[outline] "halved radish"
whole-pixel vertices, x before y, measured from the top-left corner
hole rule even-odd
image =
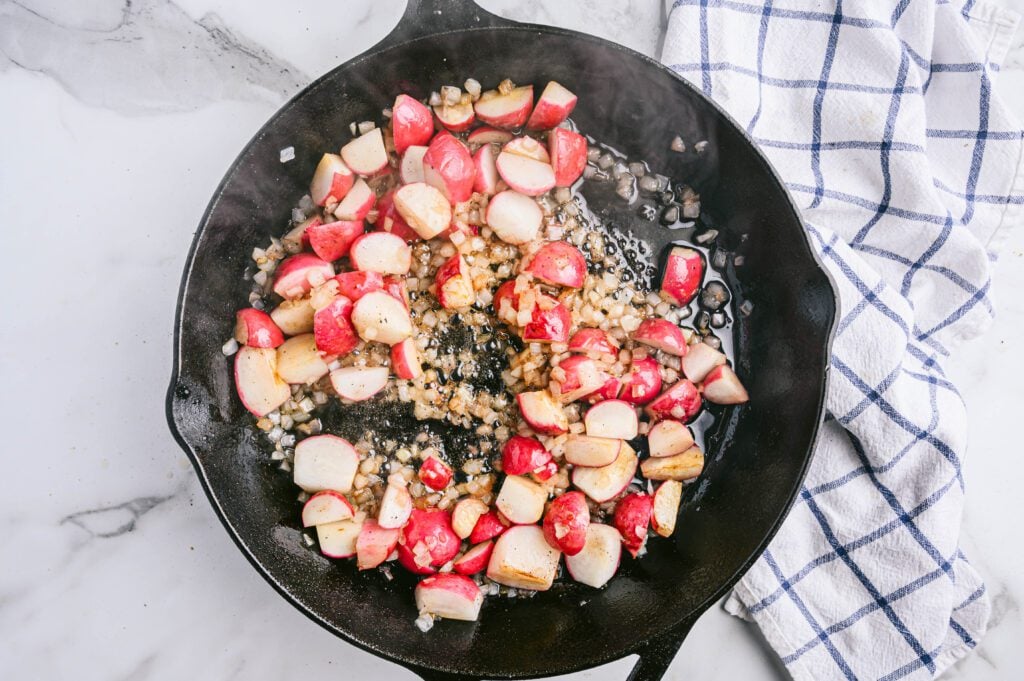
[[[454,562],[453,569],[457,574],[464,575],[474,575],[486,569],[488,563],[494,547],[494,542],[489,540],[473,547]]]
[[[727,360],[726,356],[705,343],[696,343],[690,347],[686,355],[682,360],[682,369],[685,376],[694,383],[701,383],[714,368],[726,364]]]
[[[277,371],[279,376],[290,385],[313,384],[327,374],[329,370],[317,347],[314,334],[308,333],[295,336],[289,339],[277,349]]]
[[[660,364],[650,356],[632,360],[630,371],[622,378],[622,387],[618,398],[634,404],[643,405],[656,398],[662,386],[662,380],[660,370]]]
[[[537,196],[546,192],[556,185],[554,172],[550,164],[527,157],[503,151],[497,156],[496,167],[501,178],[514,190],[529,196]]]
[[[471,101],[460,102],[453,105],[444,105],[434,106],[433,110],[438,120],[446,129],[452,132],[461,132],[466,130],[472,125],[475,120],[475,112]]]
[[[359,339],[351,322],[351,317],[353,306],[349,299],[339,295],[326,307],[316,312],[314,316],[314,335],[317,349],[326,356],[340,356],[347,355],[358,345]]]
[[[289,385],[277,374],[277,350],[270,348],[258,348],[245,346],[236,353],[234,369],[235,384],[240,399],[245,408],[257,416],[261,417],[275,410],[291,397]]]
[[[679,306],[688,304],[696,295],[703,279],[704,265],[702,256],[698,251],[684,247],[673,247],[668,255],[661,285],[661,293],[671,302]]]
[[[353,401],[364,401],[371,398],[387,386],[388,378],[388,371],[386,367],[366,367],[350,366],[331,371],[330,378],[333,387],[341,398]]]
[[[620,400],[605,400],[591,407],[586,413],[584,419],[587,434],[594,437],[613,438],[629,440],[638,436],[638,420],[636,410],[630,403]]]
[[[470,536],[481,516],[488,512],[488,506],[478,499],[473,497],[469,497],[461,500],[455,505],[452,515],[452,528],[456,535],[463,539]]]
[[[606,331],[596,328],[581,328],[569,339],[569,351],[574,352],[587,353],[591,352],[601,354],[617,355],[619,350],[618,344]]]
[[[502,94],[499,90],[491,90],[483,93],[474,105],[476,116],[483,122],[495,127],[509,129],[521,127],[525,124],[529,116],[533,102],[533,89],[532,85],[514,88],[506,94]]]
[[[427,146],[410,146],[402,157],[400,165],[400,176],[403,183],[407,184],[419,182],[424,182],[423,158],[427,150]]]
[[[507,530],[509,526],[508,523],[501,518],[496,511],[491,510],[480,516],[469,537],[470,544],[477,544],[499,536]]]
[[[532,274],[535,278],[552,285],[576,288],[582,287],[587,273],[587,265],[586,260],[581,251],[570,243],[563,241],[552,241],[546,243],[533,254],[523,271]]]
[[[647,405],[645,411],[653,422],[666,418],[688,422],[700,411],[702,403],[701,395],[694,384],[687,379],[681,379]]]
[[[337,206],[334,212],[335,217],[343,221],[362,221],[373,207],[377,197],[364,180],[360,178],[355,182],[350,190]]]
[[[541,519],[548,493],[543,487],[523,476],[508,475],[505,478],[496,501],[497,509],[515,524],[530,524],[535,523]]]
[[[352,322],[361,338],[367,341],[374,341],[394,345],[411,336],[412,328],[409,312],[403,303],[385,291],[376,291],[365,295],[355,303],[352,314]]]
[[[547,465],[553,459],[551,454],[537,439],[516,435],[507,440],[502,450],[502,469],[508,475],[524,475]]]
[[[555,401],[548,390],[523,392],[516,395],[517,403],[524,420],[538,433],[546,435],[558,435],[568,431],[568,420],[559,403]]]
[[[334,270],[331,264],[312,254],[300,253],[285,259],[277,268],[273,288],[274,292],[286,299],[300,298],[309,293],[313,286],[318,286],[334,276]]]
[[[406,154],[407,150],[416,145],[425,145],[433,135],[434,131],[433,119],[429,108],[425,105],[406,94],[399,94],[396,99],[392,108],[392,127],[395,150],[398,155]]]
[[[577,103],[577,96],[563,86],[552,80],[546,85],[527,122],[527,128],[533,130],[539,130],[555,128],[569,116]]]
[[[390,352],[392,368],[397,377],[407,380],[413,380],[423,374],[422,363],[419,351],[414,341],[410,338],[393,345]]]
[[[619,378],[602,373],[605,379],[605,383],[597,391],[586,396],[586,400],[592,404],[611,399],[616,399],[621,391],[622,382]]]
[[[638,466],[638,459],[634,451],[627,443],[623,442],[616,459],[609,465],[597,468],[583,467],[574,468],[572,474],[572,484],[582,491],[590,498],[596,502],[603,503],[612,499],[622,492],[632,480]]]
[[[307,230],[310,245],[316,255],[326,261],[331,262],[347,255],[352,244],[364,231],[364,224],[361,218],[350,220],[343,220],[311,226]]]
[[[410,268],[412,260],[411,249],[405,240],[394,234],[386,232],[368,232],[357,238],[351,247],[350,256],[353,266],[360,271],[370,271],[385,274],[407,274]]]
[[[341,493],[349,492],[359,465],[359,454],[347,440],[336,436],[326,434],[309,437],[299,441],[294,450],[293,480],[296,485],[308,492],[318,492],[324,490],[334,490]]]
[[[259,348],[276,348],[284,342],[284,337],[282,331],[267,312],[253,308],[246,308],[236,312],[236,323],[233,337],[241,344]]]
[[[604,586],[616,572],[620,563],[622,542],[618,530],[608,525],[591,523],[587,529],[585,546],[578,554],[566,557],[566,566],[569,573],[575,581],[597,588]]]
[[[666,320],[657,318],[644,319],[631,336],[634,340],[675,356],[683,357],[688,353],[687,336],[681,328]]]
[[[292,227],[281,239],[282,243],[288,252],[295,253],[300,251],[309,246],[309,239],[306,231],[311,227],[323,224],[319,215],[313,215]]]
[[[355,512],[350,502],[339,492],[332,490],[325,490],[315,494],[307,500],[302,509],[302,521],[303,527],[307,527],[350,519],[354,517]]]
[[[513,139],[513,133],[487,126],[481,126],[471,132],[468,136],[467,141],[471,144],[487,145],[493,143],[503,144]]]
[[[653,508],[653,498],[647,493],[630,493],[618,502],[614,516],[614,525],[619,531],[623,538],[623,544],[635,558],[645,542]]]
[[[521,336],[524,342],[551,343],[564,343],[568,341],[571,329],[571,314],[566,306],[554,298],[541,294],[536,297],[536,304],[533,308],[531,320],[523,328]]]
[[[575,132],[562,128],[556,128],[549,133],[548,141],[550,157],[550,162],[554,172],[556,187],[569,187],[581,176],[586,165],[588,147],[585,138]]]
[[[488,144],[483,146],[474,154],[473,158],[475,169],[475,175],[473,189],[477,192],[485,194],[492,195],[497,191],[497,186],[499,179],[495,163],[495,154],[492,146]]]
[[[378,524],[382,527],[390,529],[397,529],[403,527],[408,520],[413,510],[413,501],[411,495],[406,486],[403,479],[392,481],[389,477],[389,482],[382,497],[377,520]]]
[[[424,182],[440,190],[452,204],[463,202],[469,199],[472,194],[476,169],[472,157],[464,144],[450,133],[441,132],[432,139],[422,160]]]
[[[603,386],[606,380],[606,375],[599,370],[595,361],[583,355],[574,355],[562,361],[558,366],[564,374],[560,387],[559,401],[565,404],[588,396]]]
[[[366,519],[362,526],[356,541],[357,569],[362,570],[371,569],[380,565],[386,561],[388,557],[396,548],[401,533],[399,529],[387,528],[382,527],[376,520]]]
[[[704,379],[702,386],[704,396],[707,400],[716,404],[728,405],[744,403],[749,400],[748,393],[733,370],[727,365],[720,365],[708,373]]]
[[[430,456],[423,461],[418,473],[421,481],[425,486],[434,491],[439,491],[445,489],[452,479],[453,475],[452,468],[435,456]]]
[[[650,480],[669,480],[686,481],[696,479],[703,470],[704,462],[703,452],[698,447],[692,447],[683,453],[665,457],[652,457],[645,460],[641,465],[641,472],[644,477]]]
[[[341,156],[347,166],[357,173],[364,176],[370,176],[385,168],[388,164],[388,157],[380,127],[374,129],[352,140],[342,147]]]
[[[555,499],[549,506],[543,521],[543,529],[545,537],[550,545],[560,550],[568,556],[577,555],[584,547],[587,536],[587,529],[590,523],[590,513],[585,497],[581,492],[573,491],[564,493]]]
[[[486,219],[488,225],[502,241],[515,245],[526,243],[536,238],[543,221],[543,212],[535,200],[517,191],[507,190],[496,194],[488,204]]]
[[[272,319],[284,334],[291,336],[311,332],[313,328],[313,321],[314,311],[308,298],[282,301],[270,314]]]
[[[672,456],[684,452],[694,445],[694,438],[689,428],[681,422],[670,419],[665,419],[654,424],[650,429],[647,436],[650,455],[654,457],[661,457]]]
[[[502,147],[502,151],[522,156],[546,163],[550,163],[550,158],[548,150],[539,142],[534,138],[524,135],[513,139]]]
[[[377,272],[352,271],[335,275],[334,280],[338,282],[338,293],[354,302],[358,300],[367,293],[383,289],[383,276]]]
[[[418,182],[402,186],[393,195],[394,204],[401,216],[422,239],[431,239],[447,229],[451,222],[452,215],[450,203],[440,191],[429,184]]]
[[[570,436],[565,443],[565,460],[576,466],[601,467],[609,465],[616,461],[623,443],[622,439],[616,439],[575,434]]]
[[[416,607],[421,614],[429,614],[448,619],[467,621],[477,621],[484,596],[476,583],[468,577],[457,574],[439,574],[427,578],[420,582],[415,589]]]
[[[310,196],[317,205],[322,206],[330,202],[340,201],[346,194],[353,184],[355,178],[353,173],[340,156],[334,154],[326,153],[322,157],[315,170],[310,187]]]
[[[316,526],[318,540],[321,552],[326,556],[333,558],[348,558],[356,554],[358,537],[364,521],[357,517],[350,520],[345,520]]]
[[[435,281],[438,301],[444,309],[457,309],[469,307],[476,301],[476,295],[467,263],[460,253],[455,253],[437,270]]]
[[[511,587],[542,591],[550,589],[557,571],[561,552],[549,545],[541,528],[535,525],[518,525],[507,530],[497,541],[488,565],[487,575],[491,580]]]
[[[436,509],[426,510],[414,509],[402,532],[397,549],[400,564],[415,574],[430,574],[456,556],[461,546],[461,541],[452,529],[450,515],[447,511]]]
[[[665,480],[654,493],[653,510],[650,522],[656,533],[664,537],[670,536],[674,531],[678,515],[682,491],[682,483],[675,480]]]

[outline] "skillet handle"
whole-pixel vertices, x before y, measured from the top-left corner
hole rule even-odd
[[[687,620],[671,630],[654,639],[648,641],[634,651],[640,658],[631,671],[626,681],[660,681],[678,652],[681,645],[692,628],[696,620]]]
[[[516,23],[488,12],[471,0],[407,0],[406,8],[396,27],[373,48],[374,51],[394,46],[406,41],[448,31],[473,28],[504,27],[516,25]]]

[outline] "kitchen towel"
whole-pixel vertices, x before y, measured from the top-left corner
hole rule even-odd
[[[726,601],[727,611],[754,620],[795,679],[932,679],[976,645],[985,631],[990,609],[983,580],[958,547],[965,488],[962,466],[966,452],[967,419],[963,402],[942,368],[960,343],[985,331],[992,318],[990,267],[1002,233],[1020,220],[1024,193],[1021,128],[999,100],[998,70],[1017,25],[1017,14],[979,2],[955,3],[915,0],[895,2],[679,0],[672,4],[662,60],[726,109],[767,154],[799,207],[811,240],[837,285],[841,310],[833,350],[826,419],[809,474],[781,531]]]

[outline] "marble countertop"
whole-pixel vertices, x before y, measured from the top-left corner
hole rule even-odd
[[[163,398],[170,364],[172,323],[180,273],[195,227],[222,173],[251,135],[284,101],[315,77],[373,45],[391,29],[401,12],[403,0],[302,0],[285,3],[239,3],[222,0],[94,0],[72,4],[51,0],[0,0],[0,223],[14,257],[0,275],[7,294],[0,305],[0,412],[10,416],[3,447],[9,468],[0,501],[0,526],[7,538],[0,554],[0,678],[63,679],[301,678],[413,678],[409,672],[346,644],[308,620],[274,592],[230,542],[164,423]],[[1024,291],[1024,231],[1010,234],[995,275],[999,318],[987,337],[962,348],[952,365],[972,417],[964,545],[990,585],[994,610],[990,631],[975,653],[957,665],[946,678],[985,681],[1019,676],[1018,647],[1024,636],[1024,543],[1019,541],[1019,478],[1024,472],[1016,424],[1024,375],[1024,304],[1014,292]],[[656,54],[663,17],[659,0],[482,0],[481,5],[507,17],[594,32],[649,54]],[[668,679],[782,679],[786,675],[754,627],[713,607],[697,624],[668,673]],[[1001,91],[1024,117],[1024,35],[1020,35],[1000,77],[1008,86]],[[576,675],[580,678],[625,679],[632,662],[624,660]],[[1023,11],[1024,0],[999,0]]]

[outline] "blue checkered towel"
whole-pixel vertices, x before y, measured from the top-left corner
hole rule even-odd
[[[965,492],[961,468],[966,448],[966,413],[956,388],[942,370],[955,345],[986,330],[992,317],[989,266],[1002,231],[1020,220],[1024,194],[1021,128],[998,99],[997,73],[1018,21],[1015,14],[980,3],[955,4],[931,0],[887,2],[704,0],[677,0],[672,7],[663,60],[726,108],[767,153],[800,208],[812,240],[838,285],[842,313],[834,347],[827,416],[813,465],[790,516],[766,552],[739,583],[725,606],[731,613],[754,619],[796,680],[932,678],[976,645],[985,630],[990,610],[983,580],[957,547]]]

